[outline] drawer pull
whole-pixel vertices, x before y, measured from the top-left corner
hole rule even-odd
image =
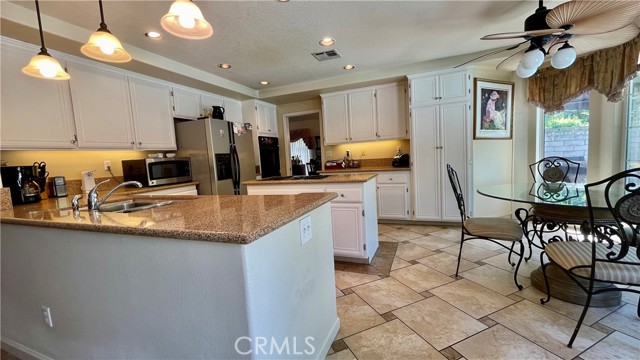
[[[346,196],[342,193],[339,195],[342,197]]]

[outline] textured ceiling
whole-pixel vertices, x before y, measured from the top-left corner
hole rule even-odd
[[[377,72],[391,68],[397,69],[433,60],[508,46],[517,41],[481,41],[480,36],[491,33],[522,30],[524,19],[538,8],[537,0],[487,1],[304,1],[277,2],[273,0],[259,1],[195,1],[214,28],[214,36],[204,40],[188,40],[175,37],[163,31],[159,20],[169,9],[172,1],[126,1],[104,0],[103,4],[106,22],[110,31],[126,45],[137,47],[250,88],[259,90],[296,85],[332,78],[338,78]],[[98,1],[59,1],[45,0],[40,2],[41,13],[94,32],[99,26]],[[342,55],[341,59],[318,62],[309,54],[334,48]],[[142,34],[152,30],[164,33],[164,40],[150,41]],[[335,46],[325,47],[318,44],[319,39],[327,36],[336,38]],[[34,1],[10,1],[24,8],[35,9]],[[356,64],[356,70],[348,72],[341,68],[347,64]],[[216,66],[220,63],[230,63],[233,69],[223,70]],[[550,1],[544,4],[552,7],[562,2]],[[258,84],[263,79],[272,83],[266,86]],[[361,75],[360,80],[366,82],[366,75]],[[43,27],[48,30],[45,17]]]

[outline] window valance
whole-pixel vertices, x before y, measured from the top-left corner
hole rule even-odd
[[[312,149],[314,148],[314,140],[313,135],[311,130],[307,128],[304,129],[290,130],[290,142],[292,143],[298,141],[299,139],[303,139],[303,141],[307,147],[307,148]]]
[[[609,102],[619,102],[622,98],[622,93],[627,83],[635,77],[640,68],[638,63],[640,51],[640,34],[633,39],[621,45],[597,51],[586,56],[576,59],[573,65],[566,69],[560,70],[550,67],[542,69],[535,75],[529,79],[529,93],[528,102],[549,112],[564,110],[564,104],[591,90],[595,90],[607,97]]]

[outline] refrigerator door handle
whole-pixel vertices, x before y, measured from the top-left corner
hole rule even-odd
[[[239,159],[236,147],[234,143],[230,144],[231,165],[232,179],[232,183],[234,190],[234,195],[239,195],[240,172],[239,163]]]

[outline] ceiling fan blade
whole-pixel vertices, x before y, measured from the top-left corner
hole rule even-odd
[[[527,49],[524,49],[520,51],[515,53],[498,64],[499,65],[495,68],[498,70],[507,71],[515,71],[522,57],[526,50]]]
[[[505,51],[513,50],[516,49],[526,42],[528,42],[528,40],[519,43],[503,49],[494,50],[494,51],[487,53],[472,59],[458,65],[454,66],[454,68],[457,68],[467,64],[475,61],[479,59]]]
[[[572,45],[578,55],[588,53],[622,44],[635,38],[640,32],[640,30],[635,25],[631,24],[621,29],[604,34],[588,35],[575,35],[568,41],[570,45]],[[549,55],[553,55],[560,46],[554,46],[550,48]]]
[[[557,28],[553,29],[533,30],[528,31],[516,32],[509,32],[492,34],[484,36],[480,39],[485,40],[497,40],[518,38],[520,37],[528,39],[534,37],[556,34],[562,34],[565,30]]]
[[[578,35],[600,34],[609,32],[620,29],[630,24],[640,16],[640,1],[618,0],[574,0],[562,4],[552,9],[546,17],[546,21],[549,27],[555,28],[559,28],[569,25],[573,25],[567,32]]]

